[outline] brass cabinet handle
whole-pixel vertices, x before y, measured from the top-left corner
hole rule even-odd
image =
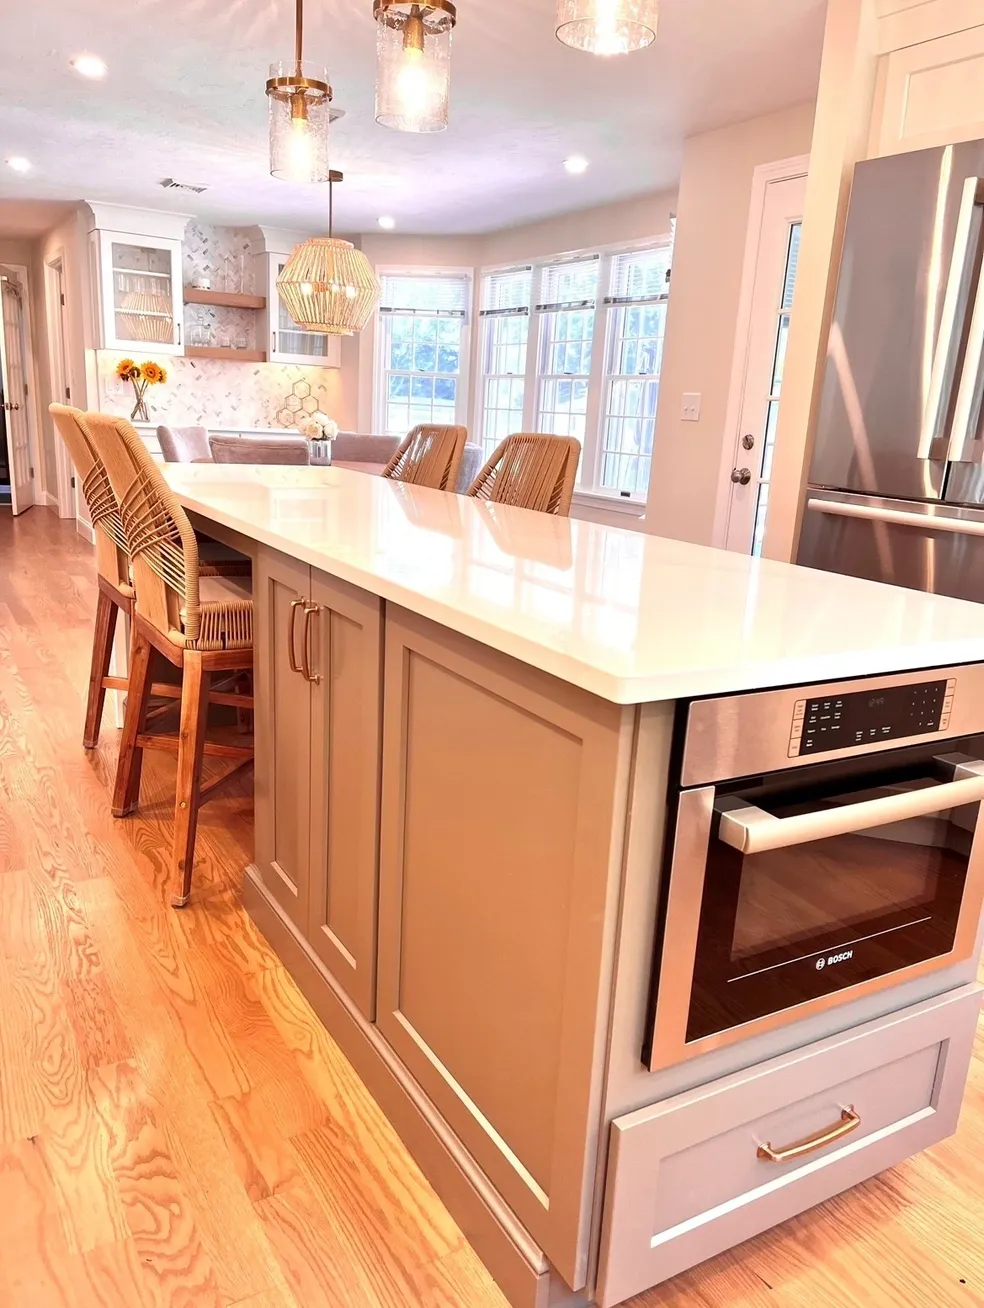
[[[316,604],[309,604],[305,602],[304,611],[304,624],[302,638],[302,666],[303,674],[308,681],[317,684],[321,682],[320,674],[312,674],[310,670],[310,652],[309,647],[311,614],[320,612],[320,606]]]
[[[305,598],[292,600],[290,607],[290,616],[287,637],[288,655],[290,670],[295,673],[301,673],[302,669],[297,663],[295,655],[295,630],[296,612],[299,607],[305,606],[307,602]]]
[[[757,1150],[757,1158],[774,1163],[783,1163],[799,1158],[824,1147],[842,1138],[857,1129],[861,1124],[861,1118],[852,1107],[842,1109],[839,1121],[834,1125],[783,1148],[775,1149],[768,1143],[760,1145]]]

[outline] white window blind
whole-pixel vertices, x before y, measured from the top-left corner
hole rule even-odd
[[[542,268],[539,292],[539,301],[536,306],[538,311],[550,311],[579,308],[594,308],[597,295],[600,259],[597,254],[585,258],[546,265]]]
[[[605,299],[605,304],[655,303],[667,298],[669,287],[669,272],[672,256],[672,247],[667,245],[654,249],[625,252],[614,256],[612,263],[611,292]]]
[[[481,317],[516,315],[528,315],[532,290],[532,266],[492,272],[483,279]]]
[[[469,282],[466,276],[383,274],[380,279],[381,285],[380,314],[405,313],[442,316],[467,317]]]

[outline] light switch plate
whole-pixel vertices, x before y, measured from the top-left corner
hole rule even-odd
[[[697,393],[684,393],[683,398],[681,420],[686,421],[698,421],[700,416],[701,394]]]

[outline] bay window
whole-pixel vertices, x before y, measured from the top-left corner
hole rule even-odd
[[[643,500],[648,492],[658,398],[672,242],[670,238],[641,248],[598,252],[486,273],[482,287],[481,398],[476,410],[480,436],[487,455],[509,433],[526,430],[573,436],[583,444],[577,490],[616,498]]]

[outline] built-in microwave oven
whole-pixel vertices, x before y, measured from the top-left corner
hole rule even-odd
[[[971,956],[984,897],[984,842],[979,837],[984,786],[984,666],[975,666],[704,700],[681,704],[644,1061],[654,1070]]]

